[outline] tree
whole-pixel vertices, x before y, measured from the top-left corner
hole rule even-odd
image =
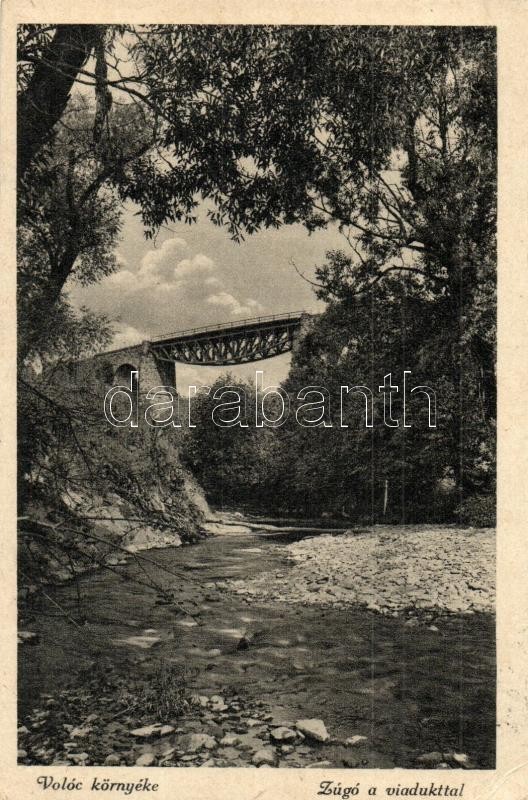
[[[211,219],[228,227],[235,240],[260,228],[300,222],[310,230],[337,223],[351,246],[349,255],[333,259],[319,271],[319,295],[325,300],[342,300],[378,290],[390,278],[414,277],[425,300],[434,302],[434,313],[449,352],[450,384],[458,394],[449,423],[453,443],[464,434],[463,399],[472,388],[472,376],[467,386],[464,360],[469,350],[479,375],[478,395],[486,420],[495,418],[495,295],[496,95],[495,34],[492,28],[423,28],[288,26],[162,26],[100,29],[92,59],[80,66],[74,80],[93,86],[96,102],[91,125],[96,172],[91,184],[138,203],[149,236],[170,220],[194,221],[199,198],[212,199]],[[53,62],[48,51],[58,32],[28,31],[22,48],[21,99],[36,80],[40,63],[63,72],[63,56]],[[118,132],[112,128],[112,98],[120,94],[143,120],[148,135],[121,157]],[[60,118],[42,139],[49,143],[64,120]],[[127,54],[127,71],[122,71],[118,46]],[[45,151],[32,149],[34,163]],[[50,297],[57,294],[46,277]],[[71,52],[63,41],[64,59]]]
[[[164,177],[165,196],[185,172],[191,192],[196,190],[197,159],[206,157],[210,179],[205,188],[219,209],[210,213],[215,222],[229,224],[235,237],[264,226],[302,222],[311,230],[331,222],[338,224],[350,243],[352,252],[321,267],[319,296],[326,300],[351,298],[377,288],[390,277],[415,276],[425,299],[435,300],[434,313],[447,347],[448,383],[455,395],[446,424],[451,445],[466,449],[467,422],[463,412],[465,399],[474,393],[473,375],[478,374],[478,406],[487,421],[495,418],[495,257],[496,109],[495,36],[491,29],[475,28],[256,28],[155,29],[156,35],[143,46],[151,91],[162,111],[164,145],[178,156],[178,167]],[[153,202],[146,222],[156,225],[162,220],[163,207]],[[457,485],[467,482],[463,462],[454,458]],[[169,84],[180,87],[175,100],[168,90]],[[471,354],[472,369],[466,370],[468,350]]]
[[[109,110],[108,93],[125,95],[153,119],[155,134],[150,152],[114,178],[122,196],[140,203],[145,224],[152,230],[172,219],[192,221],[197,197],[211,198],[218,208],[210,212],[215,223],[228,225],[235,238],[260,227],[301,222],[312,228],[335,221],[348,233],[356,252],[358,288],[384,270],[420,269],[431,290],[447,292],[455,306],[462,287],[465,297],[478,279],[479,250],[493,243],[496,139],[495,40],[492,28],[405,28],[294,26],[181,26],[122,29],[106,28],[92,68],[80,70],[77,79],[95,88],[99,107],[93,127],[100,132]],[[119,36],[128,58],[128,74],[120,72],[116,40]],[[21,61],[39,60],[27,54],[27,46],[21,49]],[[406,254],[418,263],[393,263]],[[49,63],[44,47],[40,58]]]
[[[38,342],[41,332],[46,327],[50,309],[64,300],[60,297],[68,278],[84,284],[96,282],[116,268],[115,248],[121,228],[121,201],[117,190],[111,181],[127,161],[136,158],[145,148],[150,135],[144,120],[133,107],[118,108],[111,116],[115,136],[119,135],[119,144],[108,142],[102,152],[100,143],[95,147],[92,138],[93,115],[84,101],[71,105],[52,142],[42,147],[39,160],[26,171],[23,188],[18,195],[18,305],[20,322],[19,351],[23,359]]]
[[[340,274],[340,294],[363,292],[390,274],[420,276],[424,289],[442,304],[444,328],[452,340],[453,381],[461,378],[460,355],[469,345],[480,365],[486,416],[495,415],[494,271],[495,263],[496,123],[495,33],[488,28],[380,28],[159,26],[139,44],[150,100],[156,105],[161,119],[160,135],[174,165],[162,178],[162,185],[149,181],[151,201],[143,213],[147,224],[158,226],[167,217],[166,200],[187,183],[189,196],[199,192],[214,199],[217,209],[210,214],[217,224],[228,224],[235,238],[260,227],[301,222],[311,229],[333,222],[340,226],[352,249],[347,275]],[[470,310],[486,298],[486,310],[476,325]]]
[[[454,507],[467,497],[476,494],[492,494],[494,487],[494,424],[485,421],[479,397],[478,368],[469,350],[463,362],[466,379],[463,411],[460,415],[458,389],[452,382],[450,343],[443,336],[439,311],[434,299],[425,297],[417,277],[408,276],[404,282],[391,275],[372,290],[340,301],[332,300],[323,315],[314,320],[312,327],[295,352],[285,387],[292,401],[303,386],[324,386],[329,400],[325,419],[332,427],[301,428],[293,417],[277,431],[274,458],[275,483],[270,493],[283,508],[316,515],[322,512],[343,513],[356,520],[405,522],[452,520]],[[391,427],[385,424],[384,397],[378,390],[388,372],[399,391],[392,394],[392,417],[399,425]],[[435,428],[429,427],[428,402],[424,395],[411,394],[411,388],[418,385],[429,385],[436,394],[437,416]],[[341,387],[364,386],[372,391],[373,413],[372,427],[366,427],[364,396],[359,393],[341,394]],[[403,427],[403,370],[409,370],[406,403],[406,423],[412,427]],[[454,415],[462,424],[462,439],[450,436]]]
[[[117,186],[126,165],[142,156],[153,144],[152,120],[147,118],[142,107],[130,104],[112,108],[112,98],[107,82],[108,61],[112,56],[112,46],[121,29],[117,27],[70,25],[65,26],[23,25],[18,28],[19,73],[18,78],[18,256],[19,270],[18,291],[20,327],[19,354],[24,360],[39,343],[40,332],[46,328],[50,309],[64,301],[60,296],[69,277],[84,283],[95,282],[116,268],[114,249],[119,234],[122,202]],[[73,90],[83,86],[87,63],[93,57],[94,63],[93,80],[94,100]]]
[[[182,460],[192,471],[205,491],[210,501],[219,506],[258,506],[267,495],[269,483],[267,473],[273,466],[274,430],[269,428],[256,428],[255,423],[255,389],[248,383],[238,380],[228,373],[219,377],[207,394],[199,394],[192,406],[192,419],[195,426],[187,431],[182,446]],[[218,421],[236,419],[238,398],[242,401],[240,407],[239,424],[223,427]],[[229,409],[220,409],[220,403],[236,403]],[[212,418],[215,406],[218,410],[218,420]]]
[[[62,26],[22,25],[18,29],[18,57],[20,62],[19,79],[19,92],[17,114],[17,143],[18,175],[21,180],[42,147],[51,140],[55,126],[61,118],[70,99],[72,88],[79,75],[79,71],[87,61],[101,35],[101,29],[94,25],[66,25]]]
[[[371,323],[376,329],[379,311],[387,308],[388,298],[400,304],[403,315],[393,333],[396,342],[404,335],[411,366],[412,359],[417,359],[426,384],[434,380],[441,386],[445,412],[442,418],[442,432],[449,455],[444,464],[449,464],[458,487],[464,493],[472,488],[471,464],[480,459],[479,451],[485,450],[488,478],[494,474],[495,404],[494,358],[489,373],[484,368],[494,351],[495,333],[495,286],[491,259],[481,265],[482,282],[474,287],[472,303],[460,309],[460,318],[453,320],[451,300],[448,294],[438,295],[428,291],[419,272],[408,271],[398,290],[392,273],[384,277],[390,293],[377,281],[365,292],[356,292],[351,286],[351,277],[354,273],[351,259],[341,251],[327,253],[327,262],[316,270],[318,285],[315,292],[333,307],[356,308],[364,295],[364,310],[370,307]],[[376,357],[386,358],[390,352],[387,344],[372,344],[376,351]],[[354,341],[355,333],[353,324],[348,334]],[[412,289],[413,302],[408,296]],[[388,313],[394,313],[389,304]]]

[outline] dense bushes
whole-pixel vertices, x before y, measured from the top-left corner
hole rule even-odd
[[[474,527],[493,527],[496,523],[496,499],[495,495],[477,495],[466,499],[455,509],[455,516],[460,523]]]

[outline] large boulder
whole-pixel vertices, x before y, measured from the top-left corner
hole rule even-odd
[[[308,738],[320,742],[327,742],[330,738],[330,736],[323,721],[319,719],[303,719],[296,722],[295,727]]]
[[[294,741],[297,737],[297,732],[285,726],[281,726],[271,730],[270,735],[273,740],[277,742],[289,742]]]
[[[181,737],[178,742],[178,748],[183,751],[189,754],[195,753],[203,749],[208,750],[214,749],[217,745],[216,739],[208,734],[200,733],[190,733]]]
[[[252,764],[258,767],[261,766],[275,766],[277,762],[277,755],[273,749],[269,748],[264,748],[254,753],[252,757]]]

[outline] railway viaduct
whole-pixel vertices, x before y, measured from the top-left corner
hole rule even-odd
[[[143,394],[154,386],[169,386],[177,390],[176,366],[178,362],[201,366],[228,366],[254,362],[274,357],[293,350],[300,339],[305,335],[316,315],[299,312],[260,317],[178,331],[155,337],[140,344],[98,354],[93,359],[99,379],[107,385],[130,384],[130,376],[133,371],[139,372],[139,394]]]

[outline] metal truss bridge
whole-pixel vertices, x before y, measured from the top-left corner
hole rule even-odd
[[[253,362],[273,357],[290,351],[301,326],[303,319],[312,316],[303,312],[291,312],[291,313],[251,318],[223,324],[212,325],[175,332],[152,338],[148,343],[148,349],[157,361],[170,362],[183,362],[189,364],[207,366],[226,366]]]

